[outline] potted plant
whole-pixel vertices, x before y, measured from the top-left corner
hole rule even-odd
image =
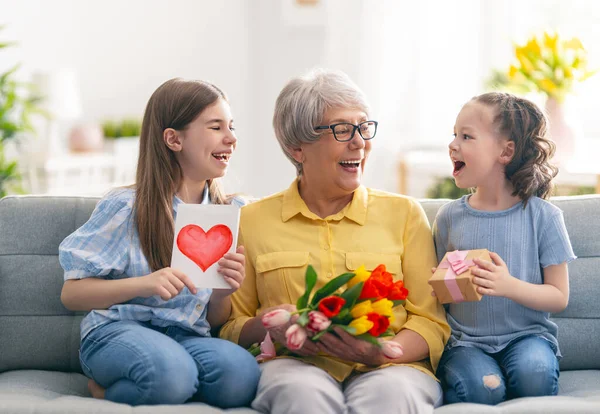
[[[572,118],[565,105],[567,98],[572,92],[575,85],[587,79],[596,72],[588,70],[588,54],[581,41],[575,37],[568,39],[562,38],[556,33],[552,34],[545,32],[540,36],[536,35],[529,38],[525,45],[514,45],[514,62],[505,71],[496,71],[490,82],[493,87],[505,88],[514,92],[523,94],[533,92],[545,95],[546,101],[545,107],[550,123],[550,136],[557,144],[556,160],[559,164],[564,162],[573,154],[574,144],[578,134],[578,124]]]
[[[135,153],[137,154],[139,143],[139,137],[141,133],[141,121],[136,118],[127,118],[119,120],[106,120],[101,124],[105,140],[105,147],[110,151],[117,155],[121,155],[126,156]]]
[[[19,139],[23,134],[35,132],[30,117],[35,113],[42,113],[37,105],[41,98],[33,94],[30,85],[16,80],[15,74],[19,67],[18,63],[4,73],[0,73],[0,198],[11,192],[23,192],[19,185],[21,179],[18,169],[17,161],[9,159],[6,154],[6,145]],[[0,49],[13,46],[13,42],[0,42]]]
[[[441,177],[443,178],[438,178],[435,182],[427,191],[426,197],[433,199],[457,199],[463,196],[471,193],[471,189],[462,189],[457,187],[455,183],[454,178],[450,177]]]
[[[141,121],[135,118],[126,118],[121,120],[107,120],[102,123],[102,127],[105,138],[111,140],[122,138],[139,138],[141,131]]]

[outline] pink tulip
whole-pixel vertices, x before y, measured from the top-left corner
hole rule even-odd
[[[291,317],[291,313],[286,310],[282,309],[277,309],[264,314],[261,319],[263,326],[268,329],[279,326],[285,324],[289,321]]]
[[[301,349],[308,336],[306,330],[297,324],[293,324],[287,329],[285,334],[286,338],[286,345],[288,349],[293,350],[297,350]]]
[[[260,345],[261,354],[259,354],[256,358],[257,361],[265,361],[274,358],[276,355],[276,350],[268,331],[263,341]]]
[[[312,311],[308,313],[309,321],[306,327],[311,333],[315,333],[320,332],[326,329],[331,325],[331,321],[322,312],[316,311]]]
[[[390,359],[395,359],[401,357],[403,354],[403,350],[402,345],[392,340],[383,340],[379,339],[382,346],[382,350],[385,356]]]

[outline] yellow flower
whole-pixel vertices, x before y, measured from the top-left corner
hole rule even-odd
[[[371,312],[373,312],[372,306],[370,301],[364,301],[354,306],[351,311],[351,314],[353,318],[359,318]]]
[[[587,57],[585,56],[576,56],[573,61],[573,62],[571,66],[575,69],[581,69],[585,70],[585,68],[587,65]]]
[[[539,87],[544,91],[549,94],[551,94],[557,90],[557,87],[552,80],[548,79],[541,79],[539,82]]]
[[[364,265],[361,265],[359,268],[354,271],[355,275],[347,284],[348,288],[350,288],[357,284],[357,283],[366,281],[372,273],[365,269]]]
[[[573,38],[569,40],[564,42],[563,46],[567,49],[580,50],[584,50],[583,46],[581,42],[578,38]]]
[[[563,70],[565,79],[573,79],[573,73],[572,69],[568,67],[564,67]]]
[[[359,318],[355,319],[351,322],[350,322],[349,326],[355,328],[356,332],[353,335],[355,336],[363,334],[369,331],[374,326],[373,322],[369,321],[367,317],[368,316],[362,316]]]
[[[387,299],[380,299],[372,304],[372,308],[374,312],[380,315],[384,316],[388,316],[392,315],[393,302]]]
[[[583,81],[599,71],[589,71],[586,51],[581,41],[577,37],[566,39],[561,37],[555,32],[543,32],[543,34],[531,36],[524,44],[514,44],[514,63],[508,67],[507,71],[494,76],[492,80],[496,86],[503,86],[517,93],[540,92],[553,97],[561,99],[570,92],[575,83]]]
[[[557,46],[558,40],[558,34],[556,33],[552,36],[546,32],[544,32],[544,46],[549,49],[554,53],[556,54],[557,52],[558,44]]]
[[[516,56],[519,61],[521,65],[522,70],[526,72],[526,73],[530,73],[533,72],[534,68],[532,64],[527,57],[525,48],[517,48],[516,51]]]
[[[528,54],[530,58],[539,58],[541,55],[541,48],[536,38],[534,36],[527,44],[524,49],[524,51]]]

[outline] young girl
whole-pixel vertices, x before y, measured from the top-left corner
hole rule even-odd
[[[441,207],[434,225],[434,237],[439,262],[447,251],[488,248],[493,262],[475,260],[477,267],[472,270],[477,291],[484,295],[480,302],[454,303],[447,306],[447,317],[453,332],[436,372],[443,383],[445,403],[466,402],[496,404],[510,398],[558,394],[558,357],[557,326],[549,320],[549,312],[560,312],[567,306],[569,294],[567,263],[575,258],[560,210],[545,200],[551,189],[551,181],[558,171],[548,163],[554,151],[554,144],[546,138],[547,121],[540,109],[530,101],[503,93],[488,93],[474,98],[464,106],[457,117],[453,140],[449,146],[450,157],[454,165],[453,175],[459,188],[475,188],[475,192]]]
[[[64,305],[71,310],[92,311],[82,320],[80,359],[83,371],[91,379],[88,383],[92,396],[126,404],[181,404],[191,398],[224,408],[248,405],[254,397],[260,373],[254,358],[244,349],[230,342],[211,337],[210,330],[218,329],[229,317],[231,309],[230,294],[237,290],[245,277],[243,247],[219,260],[219,271],[231,286],[231,290],[196,289],[186,274],[169,267],[174,235],[174,222],[178,206],[183,203],[241,204],[239,200],[225,197],[215,179],[224,175],[237,142],[229,105],[222,91],[208,82],[172,79],[160,86],[151,97],[147,105],[143,121],[135,187],[112,191],[99,202],[89,221],[60,244],[59,259],[65,273],[65,282],[61,296]]]

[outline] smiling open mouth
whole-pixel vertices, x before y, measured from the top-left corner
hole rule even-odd
[[[347,161],[342,161],[338,163],[338,164],[344,168],[354,169],[359,167],[361,163],[361,160],[349,160]]]
[[[454,161],[454,167],[453,174],[455,175],[459,173],[465,166],[466,165],[464,162],[460,161]]]
[[[229,159],[231,155],[232,154],[226,153],[214,153],[216,154],[211,154],[213,157],[220,161],[222,161],[227,162]]]

